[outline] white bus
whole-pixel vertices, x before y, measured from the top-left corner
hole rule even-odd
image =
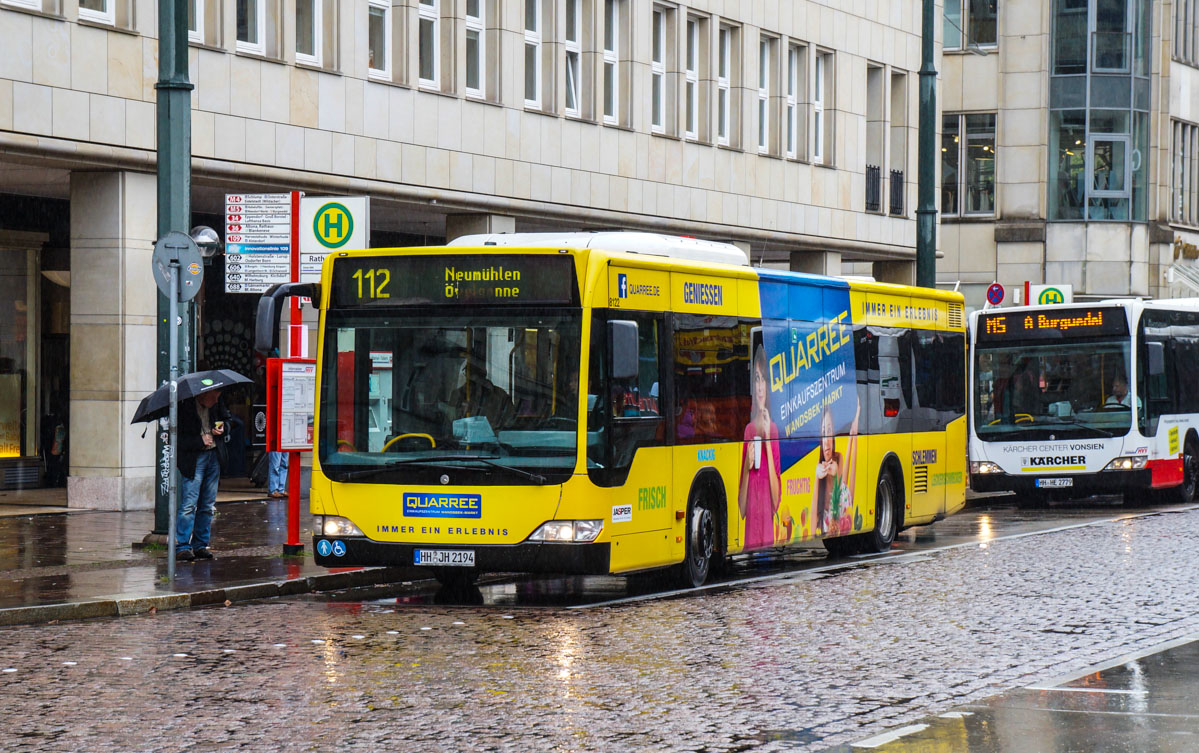
[[[1100,493],[1124,493],[1126,500],[1193,501],[1199,466],[1199,299],[1160,300],[1120,299],[1094,303],[1012,308],[974,312],[971,317],[969,469],[972,488],[977,491],[1015,491],[1028,501],[1085,496]]]

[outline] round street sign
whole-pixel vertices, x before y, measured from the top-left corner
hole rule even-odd
[[[1065,297],[1063,293],[1059,288],[1053,287],[1048,287],[1041,291],[1038,297],[1038,304],[1044,305],[1049,304],[1060,304],[1065,302]]]
[[[987,300],[993,305],[998,305],[1003,301],[1005,293],[1003,286],[998,283],[992,283],[987,290]]]
[[[203,263],[201,254],[195,242],[186,234],[179,231],[170,231],[156,242],[152,258],[152,273],[159,290],[166,296],[170,297],[170,267],[173,261],[178,265],[179,289],[179,301],[189,301],[198,294],[203,280]]]
[[[336,249],[346,244],[353,235],[354,227],[354,222],[352,214],[342,203],[330,202],[320,207],[315,214],[313,225],[314,236],[321,245],[329,249]]]

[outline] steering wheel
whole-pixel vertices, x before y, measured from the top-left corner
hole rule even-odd
[[[1125,405],[1118,403],[1105,403],[1097,409],[1100,412],[1114,412],[1129,411],[1131,410],[1130,406]]]
[[[434,439],[430,434],[422,433],[405,433],[396,436],[386,442],[380,452],[386,452],[396,443],[400,440],[408,438],[422,438],[428,441],[432,449],[436,447],[436,443]]]
[[[348,440],[340,439],[337,442],[337,451],[357,452],[355,445]]]
[[[1027,423],[1034,423],[1035,421],[1034,417],[1030,414],[1024,413],[1015,413],[1014,423],[1018,424]]]

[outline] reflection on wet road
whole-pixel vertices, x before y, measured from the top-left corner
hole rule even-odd
[[[1049,508],[1021,509],[1012,503],[1013,497],[998,497],[973,504],[962,512],[934,524],[901,531],[890,553],[829,559],[823,548],[790,551],[785,554],[763,553],[732,558],[727,571],[709,583],[705,590],[727,589],[756,581],[791,578],[815,578],[852,568],[957,546],[984,545],[994,540],[1067,529],[1071,527],[1176,508],[1124,508],[1118,498],[1095,498],[1084,504],[1054,506]],[[507,607],[582,608],[677,595],[666,573],[631,576],[512,576],[484,578],[476,588],[457,590],[438,589],[435,584],[374,589],[373,601],[410,606],[449,605]]]
[[[816,751],[864,740],[966,706],[962,733],[969,737],[987,697],[1084,673],[1083,669],[1199,632],[1199,595],[1194,576],[1194,542],[1199,536],[1199,510],[1149,515],[1037,535],[1019,535],[1122,514],[1119,509],[1075,509],[1025,513],[998,508],[976,508],[904,544],[918,549],[884,557],[865,567],[794,556],[792,564],[745,562],[736,582],[684,596],[547,609],[569,584],[525,579],[485,585],[492,606],[448,606],[345,595],[333,602],[302,598],[109,620],[0,629],[0,700],[6,713],[5,751],[324,750]],[[1077,753],[1053,718],[1026,718],[998,705],[987,725],[1009,725],[1000,734],[1020,741],[1021,725],[1033,724],[1034,747],[978,749],[982,753]],[[1045,693],[1064,717],[1074,703],[1137,704],[1134,694]],[[1108,689],[1136,689],[1134,676],[1107,675]],[[966,751],[952,741],[911,750]],[[596,590],[620,591],[612,579],[598,579]]]
[[[861,753],[862,749],[890,753],[1021,753],[1033,750],[1050,752],[1085,751],[1089,753],[1192,753],[1199,749],[1199,714],[1194,705],[1199,692],[1199,641],[1186,640],[1143,655],[1124,657],[1110,666],[1094,667],[1081,676],[1049,681],[999,695],[978,704],[972,704],[835,749],[832,753]]]

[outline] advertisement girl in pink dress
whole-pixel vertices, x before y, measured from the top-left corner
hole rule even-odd
[[[779,443],[777,426],[773,423],[770,413],[767,358],[763,346],[759,343],[755,349],[751,374],[751,392],[752,406],[750,420],[745,429],[738,499],[738,507],[745,526],[745,549],[751,549],[775,546],[775,517],[779,507],[781,492]]]

